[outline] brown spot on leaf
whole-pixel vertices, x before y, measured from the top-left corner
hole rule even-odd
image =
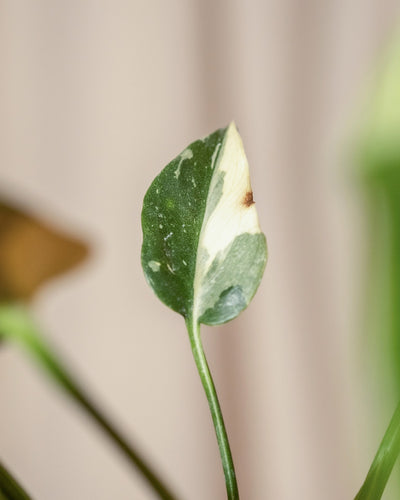
[[[245,196],[243,200],[243,204],[245,207],[249,207],[253,204],[255,203],[253,199],[253,193],[252,191],[248,191]]]

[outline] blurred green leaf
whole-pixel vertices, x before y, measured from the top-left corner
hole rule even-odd
[[[0,461],[0,500],[30,500],[29,496],[22,487]]]
[[[379,500],[384,492],[386,485],[391,473],[400,451],[400,403],[396,409],[383,438],[369,470],[364,483],[354,500]]]
[[[367,95],[364,111],[362,115],[357,146],[362,173],[371,180],[386,180],[400,182],[400,32],[393,38],[391,43],[383,55],[372,79],[372,85]]]
[[[117,429],[108,416],[97,404],[90,395],[77,380],[75,376],[40,334],[26,307],[14,304],[0,304],[0,338],[3,337],[6,341],[18,344],[36,361],[46,375],[87,414],[109,438],[135,471],[140,473],[157,496],[164,500],[176,500],[176,498],[161,479],[158,474],[139,451],[136,446],[132,445],[123,433]]]
[[[373,358],[370,362],[369,370],[373,372],[372,364],[377,362],[377,368],[372,380],[379,382],[379,405],[392,404],[393,397],[398,399],[400,392],[400,31],[386,51],[373,78],[373,85],[368,94],[359,132],[356,142],[356,158],[363,183],[366,205],[369,243],[368,247],[369,261],[365,271],[368,281],[365,290],[368,297],[365,322],[373,352]],[[383,439],[366,478],[365,482],[357,496],[357,500],[378,500],[382,495],[400,450],[400,405],[396,411]]]

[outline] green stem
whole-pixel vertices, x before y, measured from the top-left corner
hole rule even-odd
[[[369,470],[365,481],[354,500],[380,500],[394,465],[400,453],[400,402],[396,409]]]
[[[93,419],[126,458],[133,467],[140,472],[154,492],[163,500],[176,500],[174,496],[141,455],[129,444],[127,440],[114,426],[77,382],[49,346],[45,342],[33,324],[27,311],[22,307],[15,305],[2,305],[0,309],[0,337],[14,341],[22,345],[37,362],[40,366],[59,386],[69,396]]]
[[[192,351],[200,377],[209,405],[214,425],[222,462],[225,478],[228,500],[239,500],[239,495],[233,461],[228,439],[219,402],[216,391],[203,349],[200,334],[200,326],[198,322],[192,318],[186,318],[186,324],[189,335]]]
[[[31,498],[24,490],[22,487],[5,467],[0,463],[0,500],[30,500]]]

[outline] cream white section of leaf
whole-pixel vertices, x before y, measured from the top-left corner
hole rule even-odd
[[[194,285],[194,312],[201,316],[202,306],[199,302],[201,294],[202,282],[213,261],[217,256],[227,252],[230,246],[236,237],[244,233],[256,234],[261,232],[258,217],[254,203],[246,205],[246,195],[252,192],[249,174],[249,168],[242,141],[233,121],[227,129],[222,148],[215,167],[208,194],[204,219],[199,239]],[[221,177],[223,181],[222,195],[220,191]]]
[[[252,192],[250,181],[248,164],[241,138],[234,123],[231,123],[227,131],[225,139],[210,186],[205,217],[199,243],[200,262],[205,257],[200,254],[205,251],[208,255],[204,263],[205,272],[218,253],[224,250],[239,235],[245,233],[255,234],[261,232],[254,202],[248,207],[245,202],[246,194]],[[223,178],[223,186],[222,195],[215,206],[213,202],[213,197],[219,196],[217,187],[222,174]]]
[[[153,261],[149,261],[148,264],[151,269],[153,272],[157,272],[159,271],[161,266],[160,262],[159,262],[152,260]]]
[[[186,148],[182,153],[181,152],[180,159],[177,169],[176,169],[174,174],[176,179],[178,179],[180,174],[182,163],[185,160],[189,160],[193,158],[193,153],[191,149],[190,148]]]

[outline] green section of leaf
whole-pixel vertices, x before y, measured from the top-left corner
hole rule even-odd
[[[236,238],[225,253],[215,258],[202,283],[201,291],[202,311],[199,322],[210,325],[215,325],[224,323],[236,317],[249,303],[254,295],[256,289],[254,283],[258,284],[263,274],[266,262],[266,242],[264,234],[252,234],[244,233]]]
[[[180,314],[187,316],[191,310],[193,298],[193,284],[196,264],[197,246],[206,207],[207,196],[215,162],[223,141],[225,130],[219,130],[205,139],[194,142],[169,164],[155,179],[145,195],[142,216],[143,239],[142,256],[142,265],[146,279],[157,295],[165,304]]]
[[[266,263],[266,240],[259,227],[250,185],[247,162],[240,137],[233,123],[228,128],[219,130],[204,139],[193,143],[168,165],[153,182],[145,196],[142,215],[143,237],[142,264],[146,278],[160,299],[167,305],[187,318],[193,316],[201,322],[212,325],[220,324],[234,318],[248,305],[260,282]]]
[[[211,308],[207,309],[204,314],[200,318],[200,323],[211,325],[224,323],[237,316],[237,311],[241,311],[246,307],[247,303],[246,299],[240,286],[236,285],[237,286],[231,286],[225,289],[220,295],[218,299]]]

